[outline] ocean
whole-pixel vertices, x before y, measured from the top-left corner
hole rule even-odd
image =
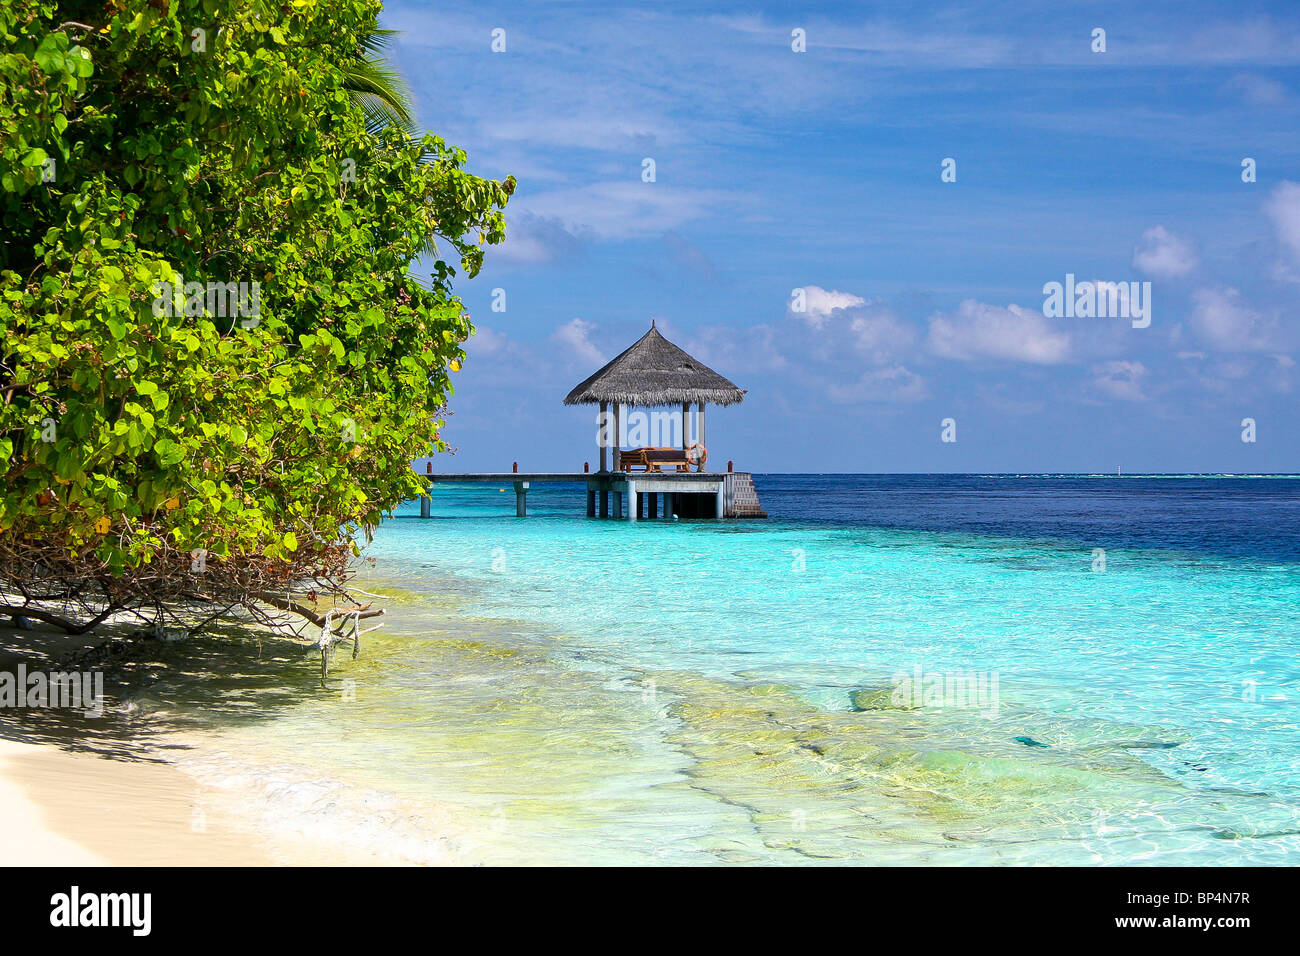
[[[377,530],[355,582],[388,608],[384,628],[364,637],[358,658],[339,654],[322,689],[310,656],[283,664],[285,687],[234,693],[240,706],[206,707],[177,762],[197,779],[202,798],[236,808],[251,829],[337,843],[382,859],[420,863],[923,864],[1300,864],[1300,480],[1266,476],[756,475],[768,521],[607,521],[585,518],[582,486],[533,485],[527,518],[516,518],[511,487],[438,484],[429,521],[411,501]]]

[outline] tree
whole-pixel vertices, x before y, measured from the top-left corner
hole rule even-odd
[[[452,392],[448,372],[473,328],[449,285],[457,270],[477,274],[485,245],[504,239],[503,209],[515,185],[468,174],[465,154],[432,134],[415,139],[398,126],[377,124],[358,99],[358,56],[377,35],[378,0],[292,0],[282,6],[247,0],[150,0],[145,4],[15,0],[0,9],[0,225],[0,469],[0,613],[21,614],[79,632],[121,612],[197,625],[215,617],[288,609],[332,632],[344,611],[354,623],[377,610],[349,598],[345,583],[367,533],[392,507],[422,490],[408,463],[440,444],[438,415]],[[445,248],[424,285],[409,270],[424,248]]]
[[[366,115],[367,128],[373,133],[379,133],[391,126],[408,133],[414,133],[414,119],[409,90],[401,76],[386,63],[385,56],[388,38],[396,31],[377,29],[361,36],[359,53],[354,59],[346,60],[343,65],[348,93]]]

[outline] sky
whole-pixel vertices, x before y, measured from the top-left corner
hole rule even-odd
[[[667,337],[749,392],[741,405],[708,409],[709,460],[753,472],[1300,472],[1300,321],[1300,5],[1293,2],[736,4],[716,3],[452,3],[391,0],[381,22],[399,31],[390,56],[415,93],[418,124],[468,151],[470,171],[492,178],[516,177],[504,245],[489,247],[481,274],[453,281],[478,329],[456,381],[438,471],[576,470],[596,458],[596,409],[561,405],[570,389],[641,336],[653,320]],[[1072,282],[1136,283],[1147,317],[1047,315],[1045,286]]]

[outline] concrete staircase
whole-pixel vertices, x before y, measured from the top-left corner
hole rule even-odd
[[[767,514],[762,508],[750,473],[728,473],[725,477],[725,516],[729,518],[766,518]]]

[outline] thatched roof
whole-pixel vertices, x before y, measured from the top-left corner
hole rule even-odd
[[[604,402],[643,406],[657,406],[699,402],[720,405],[728,405],[741,402],[746,392],[664,338],[651,323],[652,327],[643,337],[571,391],[564,400],[565,405],[596,404]]]

